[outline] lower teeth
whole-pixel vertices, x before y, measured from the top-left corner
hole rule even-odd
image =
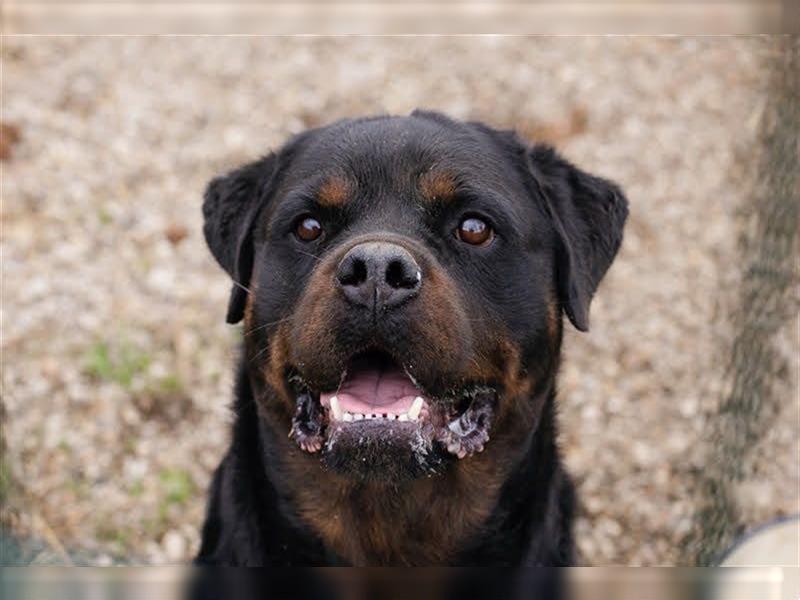
[[[406,422],[412,420],[417,420],[410,418],[408,413],[399,414],[392,414],[388,413],[380,414],[368,414],[344,412],[337,414],[332,409],[331,413],[334,420],[345,422],[351,422],[363,420],[375,420],[380,419],[392,421],[395,420]]]
[[[405,422],[410,420],[415,421],[419,418],[424,402],[421,397],[417,397],[412,404],[407,413],[397,415],[388,413],[378,414],[373,413],[371,414],[351,413],[342,410],[337,396],[333,396],[330,400],[330,412],[334,420],[346,422],[358,421],[364,419],[378,419],[397,420]]]

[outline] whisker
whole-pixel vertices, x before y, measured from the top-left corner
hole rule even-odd
[[[233,279],[233,284],[247,292],[248,294],[252,294],[252,291],[243,285],[238,282],[234,280]]]
[[[347,374],[347,370],[345,369],[342,374],[339,384],[336,391],[334,395],[338,395],[346,378]]]
[[[262,355],[265,352],[269,349],[269,345],[267,345],[262,349],[254,356],[250,359],[250,362],[252,362]]]
[[[319,261],[323,260],[321,258],[315,255],[296,248],[294,250],[297,252],[305,255],[315,259],[315,260]]]
[[[292,317],[286,317],[281,319],[280,319],[262,324],[262,325],[255,327],[243,333],[245,337],[255,332],[265,328],[271,325],[273,325],[290,320]]]
[[[481,366],[478,362],[474,357],[470,357],[471,362],[474,363],[479,372],[481,370]]]

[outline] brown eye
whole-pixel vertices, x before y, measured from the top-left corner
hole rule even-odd
[[[299,239],[305,242],[310,242],[319,238],[322,233],[322,227],[318,220],[311,217],[305,217],[298,222],[295,233]]]
[[[461,222],[456,233],[458,238],[464,242],[473,245],[488,245],[494,237],[494,233],[490,225],[478,218],[474,217],[468,217]]]

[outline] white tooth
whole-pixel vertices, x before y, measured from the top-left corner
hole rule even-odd
[[[388,418],[389,420],[393,420],[397,419],[397,415],[395,414],[388,414]]]
[[[347,412],[346,411],[343,415],[343,421],[348,422],[352,422],[353,420],[353,416],[351,413]]]
[[[404,414],[399,415],[398,420],[401,421],[408,421],[408,414],[406,413],[402,413]]]
[[[359,413],[354,413],[353,415],[353,419],[354,421],[358,421],[364,419],[365,417],[363,414]]]
[[[330,407],[335,420],[342,420],[342,411],[339,404],[338,397],[333,395],[330,400]]]
[[[421,411],[424,402],[422,397],[418,396],[415,399],[411,407],[408,411],[408,417],[412,420],[417,420]]]

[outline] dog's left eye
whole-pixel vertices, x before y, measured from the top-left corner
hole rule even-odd
[[[494,237],[494,231],[490,225],[478,217],[470,216],[462,220],[455,233],[457,238],[462,241],[471,245],[484,246],[490,244]]]
[[[312,217],[304,217],[299,220],[296,227],[295,232],[297,236],[301,241],[308,242],[314,241],[320,237],[323,231],[322,227],[318,220],[317,220]]]

